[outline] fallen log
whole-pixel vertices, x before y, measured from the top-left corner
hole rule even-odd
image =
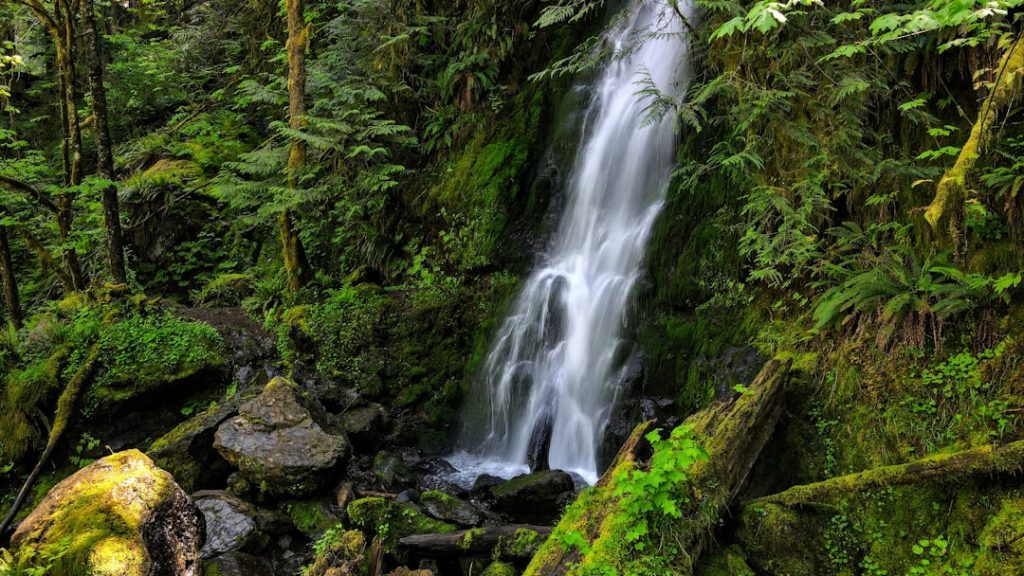
[[[532,540],[547,537],[553,529],[548,526],[522,525],[503,525],[486,527],[441,534],[433,534],[415,535],[404,537],[399,540],[399,546],[408,551],[415,552],[422,556],[449,556],[488,555],[504,539],[520,537],[528,537]],[[531,531],[535,536],[530,536]]]
[[[805,485],[795,486],[782,492],[749,501],[744,505],[765,504],[775,504],[787,507],[811,506],[833,496],[851,494],[880,487],[906,485],[947,477],[954,479],[961,479],[967,476],[1010,474],[1016,474],[1024,470],[1024,440],[999,446],[986,446],[953,453],[938,454],[905,464],[881,467]]]
[[[695,414],[684,422],[710,457],[686,470],[688,478],[685,484],[677,487],[680,492],[678,499],[683,511],[672,536],[678,550],[677,557],[671,559],[673,574],[691,574],[713,528],[726,508],[746,482],[749,473],[772,433],[781,414],[782,391],[789,374],[789,363],[773,360],[767,364],[744,392]],[[567,511],[551,536],[534,557],[523,576],[575,576],[610,568],[617,573],[630,573],[629,566],[639,555],[633,544],[624,535],[625,530],[639,519],[630,518],[621,510],[621,497],[616,495],[616,486],[630,471],[648,466],[644,437],[652,424],[646,422],[635,431],[611,467],[594,487],[584,491]]]

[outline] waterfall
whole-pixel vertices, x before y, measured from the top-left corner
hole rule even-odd
[[[451,458],[456,467],[471,474],[489,473],[507,477],[530,469],[531,460],[547,454],[547,466],[576,473],[591,484],[599,477],[597,456],[602,437],[617,396],[619,367],[616,363],[630,294],[639,276],[645,245],[666,193],[674,163],[676,134],[672,113],[652,120],[646,112],[652,101],[638,92],[653,81],[663,95],[681,96],[688,80],[683,22],[666,0],[647,0],[632,8],[604,37],[615,53],[586,88],[591,96],[580,133],[580,144],[567,184],[567,205],[549,252],[527,281],[499,331],[476,384],[483,399],[477,419],[466,423],[459,442],[464,451]],[[682,0],[678,8],[689,17],[693,6]]]

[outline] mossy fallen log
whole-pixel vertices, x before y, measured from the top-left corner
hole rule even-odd
[[[811,506],[823,500],[839,495],[850,494],[880,487],[906,485],[942,478],[961,479],[968,476],[1011,474],[1016,474],[1024,470],[1024,440],[999,446],[986,446],[953,453],[938,454],[905,464],[880,467],[811,484],[796,486],[779,493],[752,500],[745,505],[774,504],[789,507]]]
[[[519,539],[533,543],[548,536],[551,532],[551,527],[530,525],[505,525],[501,526],[491,526],[440,534],[428,534],[407,536],[399,540],[399,547],[426,556],[462,556],[479,554],[488,555],[501,543]],[[510,549],[516,546],[505,546]]]
[[[691,574],[711,532],[726,508],[745,483],[746,478],[772,433],[781,414],[782,391],[789,374],[789,363],[772,360],[766,365],[748,388],[726,401],[719,402],[687,419],[684,423],[707,453],[709,458],[692,466],[686,473],[688,478],[684,485],[676,487],[683,515],[674,524],[671,538],[676,555],[666,560],[675,574]],[[634,432],[612,466],[595,486],[584,491],[568,510],[526,570],[524,576],[555,576],[588,574],[610,569],[618,573],[630,573],[635,562],[646,560],[626,533],[636,522],[623,508],[615,486],[633,470],[648,467],[649,447],[645,446],[644,437],[652,426],[646,422]]]

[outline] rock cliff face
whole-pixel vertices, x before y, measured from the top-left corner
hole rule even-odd
[[[56,485],[36,508],[18,527],[12,538],[12,547],[17,551],[32,548],[37,555],[48,555],[54,559],[51,570],[59,574],[102,576],[202,576],[200,552],[205,537],[202,513],[167,472],[156,467],[150,459],[137,450],[128,450],[99,460]]]

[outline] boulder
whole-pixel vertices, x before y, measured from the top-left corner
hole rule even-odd
[[[340,416],[343,428],[354,445],[357,451],[365,451],[372,450],[380,436],[384,431],[387,425],[387,412],[380,404],[369,403],[365,405],[349,408]]]
[[[445,459],[438,457],[432,457],[423,459],[410,466],[411,470],[419,476],[418,485],[423,490],[438,490],[454,494],[461,494],[466,491],[454,480],[459,471]]]
[[[468,527],[478,526],[484,521],[484,513],[471,503],[459,499],[443,492],[434,490],[425,492],[420,497],[419,504],[424,513],[436,519]]]
[[[431,518],[427,516],[412,506],[398,503],[393,500],[379,497],[371,497],[353,501],[347,508],[349,523],[370,533],[379,533],[386,551],[393,552],[397,549],[398,540],[404,537],[417,534],[437,534],[453,532],[456,528],[454,525]],[[387,527],[386,533],[380,533],[382,527]]]
[[[88,574],[92,576],[202,576],[200,550],[203,543],[203,517],[198,508],[167,472],[155,466],[149,458],[137,450],[129,450],[103,458],[77,472],[52,488],[37,507],[20,524],[11,538],[11,546],[16,555],[20,549],[31,548],[41,554],[58,556],[51,567],[51,574]]]
[[[257,528],[256,511],[251,505],[226,492],[220,491],[205,491],[192,495],[197,506],[203,514],[206,527],[206,541],[201,551],[204,559],[209,559],[230,552],[239,551],[258,540],[260,535]]]
[[[351,453],[351,447],[343,431],[337,429],[323,408],[310,399],[293,383],[281,377],[273,378],[255,399],[240,405],[239,415],[221,424],[215,435],[215,446],[222,456],[255,484],[262,494],[283,495],[304,495],[316,489],[329,471],[343,463]]]
[[[216,485],[217,481],[226,478],[231,472],[230,467],[213,448],[214,435],[218,427],[225,421],[236,414],[242,400],[237,398],[218,403],[179,425],[152,443],[147,452],[157,465],[173,474],[176,480],[183,489],[190,491],[203,486]]]
[[[204,562],[205,576],[274,576],[273,566],[267,560],[239,552],[229,552]]]
[[[405,462],[398,456],[390,452],[382,451],[377,454],[374,459],[372,473],[385,489],[396,491],[417,486],[417,478],[415,474]]]
[[[556,520],[564,508],[571,500],[574,493],[574,483],[570,474],[557,470],[549,470],[518,476],[490,488],[490,492],[494,499],[494,509],[515,520],[541,524]]]

